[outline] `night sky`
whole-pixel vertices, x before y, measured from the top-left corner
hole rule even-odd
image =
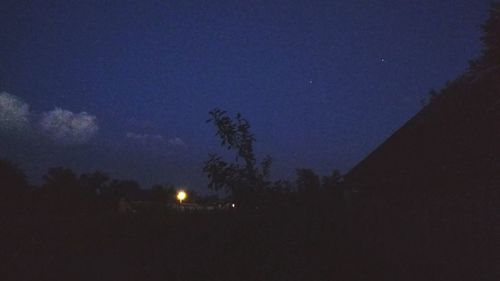
[[[480,55],[480,26],[487,17],[490,0],[307,1],[56,1],[1,1],[0,10],[0,155],[17,163],[26,170],[32,181],[38,182],[48,166],[67,166],[78,172],[100,169],[109,172],[112,177],[138,179],[146,188],[154,183],[184,185],[201,190],[205,189],[201,167],[209,152],[220,151],[213,127],[205,123],[209,110],[219,106],[231,113],[241,112],[250,122],[257,140],[256,149],[259,155],[273,155],[273,178],[293,178],[296,168],[310,167],[320,174],[328,174],[336,167],[346,172],[417,112],[431,88],[437,89],[467,69],[467,61]]]

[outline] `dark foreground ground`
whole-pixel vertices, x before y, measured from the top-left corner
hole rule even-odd
[[[72,216],[2,217],[2,236],[9,241],[1,247],[5,259],[2,276],[18,280],[26,279],[37,280],[259,280],[315,280],[331,275],[335,266],[330,262],[337,259],[340,251],[331,238],[320,233],[331,233],[325,225],[312,226],[309,232],[302,225],[301,217],[292,221],[261,215],[240,215],[236,213],[179,213],[150,216],[140,214],[129,216],[108,215],[102,216]]]
[[[467,224],[467,218],[456,217],[456,221],[433,223],[423,231],[421,222],[409,218],[398,218],[398,213],[384,219],[365,221],[353,214],[325,212],[295,211],[245,214],[234,212],[206,213],[140,213],[126,216],[115,214],[69,215],[5,215],[0,218],[1,256],[1,280],[263,280],[498,280],[498,245],[491,225]]]

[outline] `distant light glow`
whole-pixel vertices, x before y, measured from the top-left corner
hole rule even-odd
[[[176,196],[180,203],[182,203],[182,201],[184,201],[187,197],[187,193],[185,191],[181,190],[179,192],[178,190],[177,196]]]
[[[237,207],[236,206],[235,203],[232,203],[231,206],[233,208]]]

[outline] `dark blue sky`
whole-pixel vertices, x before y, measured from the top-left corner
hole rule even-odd
[[[458,0],[338,1],[89,1],[0,1],[0,90],[9,93],[11,98],[30,105],[28,132],[12,141],[8,126],[3,126],[3,154],[25,167],[36,180],[47,165],[68,165],[79,171],[98,168],[110,171],[113,176],[137,178],[147,186],[154,182],[192,185],[202,189],[204,180],[199,167],[207,154],[218,149],[213,129],[205,123],[209,109],[220,107],[232,113],[239,111],[250,121],[257,139],[257,152],[274,156],[274,177],[292,177],[297,167],[310,167],[322,174],[327,174],[336,167],[346,171],[365,156],[421,108],[420,102],[431,88],[439,88],[465,70],[468,61],[480,53],[480,25],[486,18],[490,0]],[[79,121],[69,140],[43,124],[48,115]],[[82,127],[86,130],[84,136],[75,130]],[[92,123],[82,125],[80,117]],[[54,112],[54,108],[60,108],[67,113]]]

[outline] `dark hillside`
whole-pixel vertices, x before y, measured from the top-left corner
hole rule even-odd
[[[500,3],[492,7],[490,18],[483,27],[485,34],[482,38],[484,49],[481,58],[471,62],[471,66],[468,72],[445,86],[438,95],[431,97],[429,104],[397,131],[391,137],[348,173],[347,178],[352,182],[364,186],[371,186],[365,190],[379,189],[389,191],[394,188],[406,191],[428,189],[458,188],[467,186],[472,183],[483,184],[498,180],[498,170],[500,158],[499,132],[498,127],[500,119],[500,56],[498,50],[500,46]]]
[[[355,232],[362,244],[372,256],[377,256],[386,272],[392,272],[399,277],[411,275],[422,280],[498,280],[500,257],[500,228],[498,223],[500,219],[500,71],[498,51],[499,47],[500,5],[493,6],[490,18],[484,26],[486,34],[483,38],[485,48],[481,58],[471,63],[470,69],[466,73],[444,87],[424,108],[346,175],[346,183],[359,191],[357,206],[359,218]]]
[[[363,187],[370,193],[373,188],[379,192],[416,191],[453,188],[457,189],[464,188],[473,183],[488,183],[499,180],[498,166],[500,168],[500,131],[497,126],[500,122],[500,65],[485,70],[468,73],[452,83],[439,95],[373,152],[346,175],[348,180]]]

